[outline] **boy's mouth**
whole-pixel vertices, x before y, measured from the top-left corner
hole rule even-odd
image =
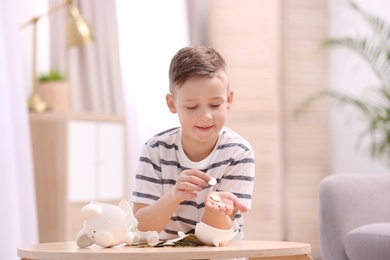
[[[207,130],[212,128],[212,126],[197,126],[198,129],[203,130]]]

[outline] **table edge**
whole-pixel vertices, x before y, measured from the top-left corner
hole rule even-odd
[[[78,248],[74,241],[49,243],[43,243],[39,244],[22,246],[17,249],[17,256],[23,259],[41,259],[39,260],[54,259],[59,260],[72,258],[79,254],[78,259],[93,259],[98,260],[107,259],[108,255],[110,260],[120,260],[125,259],[125,255],[132,254],[132,259],[155,259],[172,258],[172,254],[177,259],[208,259],[216,256],[221,257],[241,257],[258,258],[309,255],[311,251],[311,245],[307,243],[283,241],[268,241],[244,240],[242,241],[232,241],[220,247],[202,247],[174,248],[170,247],[166,248],[149,248],[149,251],[144,250],[145,248],[128,247],[126,246],[114,248]],[[281,248],[256,248],[257,244],[264,246],[268,244],[285,245],[292,246]],[[63,246],[63,249],[55,250],[44,250],[45,245],[47,247]]]

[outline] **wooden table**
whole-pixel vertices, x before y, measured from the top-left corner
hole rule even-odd
[[[74,242],[45,243],[20,247],[17,251],[18,256],[25,260],[63,260],[67,259],[78,260],[85,260],[89,259],[100,260],[123,260],[127,259],[138,260],[149,260],[154,259],[158,260],[171,259],[215,259],[241,257],[248,257],[249,259],[268,260],[313,260],[309,255],[311,248],[310,244],[291,242],[261,241],[253,241],[246,240],[242,241],[232,241],[220,247],[178,247],[140,248],[122,245],[110,248],[102,248],[96,245],[86,248],[78,248]]]

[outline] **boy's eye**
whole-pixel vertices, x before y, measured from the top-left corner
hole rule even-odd
[[[190,110],[198,108],[196,107],[198,106],[194,106],[190,107],[187,107],[187,109],[191,109]]]
[[[219,104],[215,105],[211,105],[211,107],[216,108],[220,106],[222,104]]]

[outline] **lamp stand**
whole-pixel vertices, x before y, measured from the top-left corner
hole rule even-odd
[[[32,20],[33,30],[33,39],[32,54],[33,52],[32,61],[32,93],[28,101],[28,106],[30,111],[41,112],[48,110],[48,106],[46,102],[41,98],[37,91],[37,82],[36,69],[37,57],[36,53],[37,49],[37,27],[36,27],[38,20],[38,18],[36,18]]]

